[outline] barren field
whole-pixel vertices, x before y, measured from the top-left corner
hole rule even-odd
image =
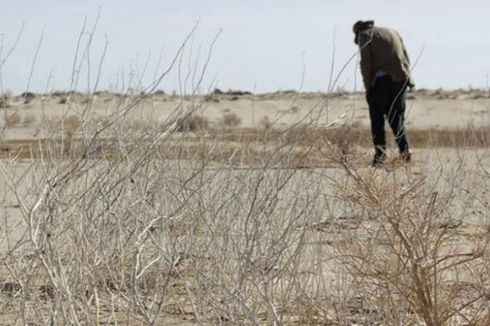
[[[335,93],[331,94],[284,92],[254,95],[249,93],[217,90],[206,96],[178,96],[157,92],[150,94],[115,94],[100,92],[90,95],[68,92],[4,97],[0,103],[0,244],[0,324],[78,324],[169,325],[194,324],[219,325],[490,325],[490,93],[483,91],[419,91],[408,94],[408,130],[413,148],[413,162],[404,165],[397,162],[391,137],[390,163],[381,168],[368,167],[372,155],[367,107],[362,93]]]

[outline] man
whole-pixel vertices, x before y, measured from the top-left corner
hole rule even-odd
[[[373,21],[359,21],[354,24],[353,29],[355,36],[354,42],[359,46],[361,58],[360,65],[364,84],[366,91],[366,97],[369,107],[371,126],[371,130],[375,151],[372,166],[381,166],[386,158],[386,144],[384,126],[384,119],[386,118],[394,134],[400,153],[400,160],[407,162],[411,160],[411,154],[409,148],[409,143],[404,124],[406,89],[414,86],[410,73],[410,61],[401,37],[396,31],[387,28],[375,27]]]

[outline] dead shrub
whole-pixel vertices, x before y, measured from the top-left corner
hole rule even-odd
[[[224,93],[223,91],[218,88],[215,88],[212,93],[212,94],[217,95],[223,95]]]
[[[252,93],[248,91],[234,90],[230,90],[225,94],[235,96],[239,96],[252,95]]]
[[[204,101],[207,102],[212,102],[219,103],[220,101],[219,96],[213,93],[208,95],[207,94],[204,98]]]
[[[176,121],[176,131],[181,132],[198,131],[208,129],[209,125],[209,120],[205,117],[201,115],[199,115],[191,114]]]
[[[464,216],[455,216],[449,205],[453,199],[453,188],[440,193],[438,184],[428,184],[425,177],[414,175],[408,170],[399,173],[397,178],[386,178],[375,171],[361,172],[342,162],[350,181],[339,183],[337,189],[338,198],[345,202],[351,215],[358,217],[358,228],[340,241],[337,247],[341,264],[346,267],[356,284],[358,295],[362,294],[367,306],[374,307],[373,319],[388,325],[400,324],[449,325],[465,323],[471,325],[483,325],[477,321],[490,313],[488,306],[484,309],[485,301],[481,284],[485,283],[486,276],[481,274],[487,243],[485,232],[473,231],[470,238],[462,235],[460,228]]]
[[[166,95],[165,91],[164,91],[160,89],[159,90],[155,90],[152,94],[156,96],[164,96]]]
[[[10,108],[11,106],[11,97],[9,95],[5,94],[4,94],[0,96],[0,109],[6,108]]]
[[[252,95],[253,95],[251,92],[247,91],[235,90],[231,90],[231,89],[225,92],[217,88],[209,95],[216,97],[217,96],[223,96],[227,99],[231,101],[235,101],[239,99],[241,96]]]
[[[354,146],[359,145],[365,136],[358,124],[353,124],[350,126],[346,126],[346,125],[330,130],[331,138],[330,137],[331,142],[335,144],[338,149],[343,156],[350,155],[354,153]]]
[[[267,130],[271,129],[273,127],[272,123],[269,118],[268,116],[263,116],[258,123],[260,129]]]
[[[230,112],[226,112],[228,113],[224,113],[222,118],[221,121],[222,125],[226,126],[227,127],[236,127],[240,125],[241,123],[241,119],[236,113]]]
[[[63,120],[63,152],[67,153],[71,150],[73,138],[80,124],[80,119],[76,116],[72,115],[67,117]]]
[[[16,112],[9,115],[8,114],[4,116],[5,126],[8,128],[14,128],[18,126],[21,122],[22,120],[20,116],[17,112]]]
[[[35,93],[29,92],[24,92],[20,94],[20,96],[23,100],[25,105],[33,101],[37,97]]]
[[[54,90],[51,94],[52,97],[62,97],[70,95],[67,93],[69,92],[57,90],[55,92]]]

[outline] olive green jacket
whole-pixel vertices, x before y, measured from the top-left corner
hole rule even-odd
[[[374,86],[377,71],[382,71],[390,76],[395,82],[407,81],[407,85],[413,88],[414,84],[410,72],[410,61],[402,39],[396,31],[386,28],[378,27],[374,27],[360,33],[359,38],[359,44],[361,55],[361,69],[364,85],[367,90]]]

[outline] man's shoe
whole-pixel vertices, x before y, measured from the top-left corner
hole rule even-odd
[[[410,163],[411,161],[411,153],[409,152],[406,152],[402,153],[397,157],[392,160],[392,164],[396,166],[402,165],[406,163]]]
[[[375,155],[375,156],[372,161],[371,164],[372,167],[382,167],[384,163],[385,159],[385,155]]]
[[[411,153],[407,151],[408,152],[404,152],[400,154],[400,161],[405,162],[411,162]]]

